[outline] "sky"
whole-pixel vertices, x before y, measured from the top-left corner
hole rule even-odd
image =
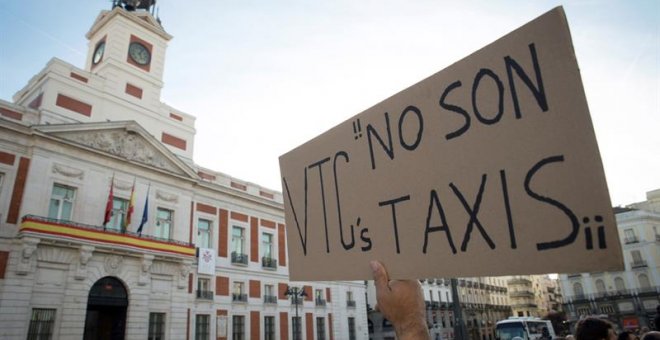
[[[558,5],[563,5],[567,16],[613,204],[622,205],[644,200],[646,192],[660,188],[660,1],[462,1],[419,0],[239,1],[186,1],[158,0],[158,13],[166,31],[174,36],[167,51],[162,102],[197,117],[194,159],[197,164],[270,189],[281,191],[278,157],[340,123],[461,59]],[[59,1],[36,0],[18,1],[0,0],[0,99],[9,100],[54,56],[83,69],[88,48],[85,36],[100,10],[111,8],[111,0]]]

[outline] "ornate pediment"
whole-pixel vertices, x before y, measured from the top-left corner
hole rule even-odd
[[[185,171],[172,158],[177,156],[165,154],[140,134],[130,130],[122,129],[111,129],[107,130],[95,130],[63,131],[50,134],[88,147],[109,153],[116,156],[124,158],[130,161],[144,164],[175,173],[185,175]]]

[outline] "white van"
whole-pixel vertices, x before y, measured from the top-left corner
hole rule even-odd
[[[511,317],[508,319],[497,322],[496,327],[496,339],[501,340],[516,340],[555,339],[556,336],[554,330],[550,321],[531,317]]]

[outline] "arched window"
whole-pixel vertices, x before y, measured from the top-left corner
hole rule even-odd
[[[638,277],[639,284],[642,289],[648,288],[650,287],[650,283],[647,275],[645,274],[640,274]]]
[[[577,282],[573,284],[573,288],[574,294],[575,296],[579,296],[580,297],[584,295],[583,287],[582,287],[581,283]]]
[[[626,290],[626,288],[624,280],[620,277],[616,277],[614,280],[615,285],[616,289],[618,292],[622,292]]]
[[[597,292],[600,293],[604,293],[606,292],[606,288],[604,283],[603,280],[599,279],[598,278],[595,282]]]

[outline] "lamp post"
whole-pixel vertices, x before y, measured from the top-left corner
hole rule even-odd
[[[299,299],[301,297],[306,297],[307,295],[304,289],[297,287],[293,287],[288,286],[284,296],[292,296],[295,307],[295,321],[292,326],[293,326],[293,340],[300,340],[301,336],[300,331],[300,325],[301,323],[299,319],[298,309]]]

